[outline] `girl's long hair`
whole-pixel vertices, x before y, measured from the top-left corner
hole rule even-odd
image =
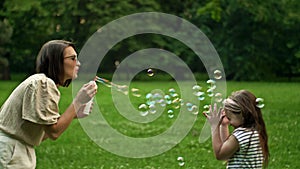
[[[241,110],[242,115],[244,119],[244,123],[241,127],[249,128],[251,127],[255,128],[258,132],[259,133],[260,145],[261,145],[264,158],[264,166],[265,168],[268,164],[269,156],[268,141],[268,137],[265,124],[262,116],[261,109],[257,106],[256,99],[255,95],[248,91],[244,90],[240,90],[240,91],[233,92],[231,96],[229,98],[239,105],[239,107]]]

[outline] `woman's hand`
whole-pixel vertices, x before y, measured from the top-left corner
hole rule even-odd
[[[93,99],[91,100],[83,106],[81,106],[77,112],[77,118],[83,118],[89,115],[92,111],[94,103],[93,104]]]
[[[90,102],[97,92],[97,86],[95,82],[96,81],[91,81],[88,83],[83,85],[83,86],[79,91],[73,101],[73,106],[74,104],[76,115],[77,113],[77,117],[84,117],[84,114],[88,115],[88,113],[84,113],[85,108],[88,103],[89,102]],[[92,103],[91,106],[87,109],[91,109],[92,107]],[[87,111],[90,112],[90,110]]]

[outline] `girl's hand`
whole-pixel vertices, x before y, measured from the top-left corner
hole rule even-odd
[[[225,117],[221,115],[222,113],[221,114],[222,109],[220,108],[221,109],[217,109],[217,104],[215,103],[213,108],[212,110],[212,106],[210,106],[209,113],[205,112],[203,112],[203,114],[207,119],[211,126],[211,127],[215,127],[219,126],[222,122],[224,118]]]
[[[221,110],[221,114],[222,118],[221,116],[222,120],[221,125],[224,126],[228,126],[229,125],[229,121],[227,117],[226,118],[225,110],[223,109]]]

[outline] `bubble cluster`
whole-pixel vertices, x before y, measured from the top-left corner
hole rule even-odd
[[[197,100],[203,101],[205,98],[205,94],[202,90],[201,92],[202,87],[198,85],[194,85],[192,88],[193,92],[193,96],[194,95],[199,99]]]
[[[215,90],[217,89],[216,80],[222,79],[222,71],[218,70],[214,70],[213,75],[214,73],[214,79],[210,79],[206,81],[207,87],[203,87],[198,84],[191,86],[192,92],[192,96],[197,98],[198,102],[194,103],[188,100],[183,100],[180,95],[180,92],[178,93],[175,88],[171,87],[166,91],[156,90],[146,93],[145,98],[143,98],[143,102],[138,105],[138,110],[141,116],[146,116],[157,113],[158,109],[167,113],[167,117],[171,119],[175,117],[178,112],[177,109],[184,108],[185,110],[193,115],[198,115],[200,110],[209,114],[209,109],[210,105],[207,104],[202,107],[202,110],[198,107],[200,102],[207,102],[206,99],[214,99],[214,102],[221,103],[223,99],[223,95]],[[111,82],[105,79],[96,76],[96,81],[100,82],[108,87],[114,88],[123,93],[127,95],[129,90],[127,85],[118,85]],[[142,93],[139,88],[134,87],[130,89],[131,95],[138,98],[142,98]],[[257,107],[261,108],[264,106],[262,98],[257,98]],[[150,67],[147,71],[147,75],[151,77],[154,76],[154,70]]]
[[[141,91],[139,88],[133,87],[129,90],[127,86],[117,85],[107,81],[102,81],[98,79],[100,82],[109,87],[115,87],[119,91],[127,95],[130,90],[130,94],[138,100],[139,100],[138,108],[139,115],[144,117],[146,116],[150,116],[157,113],[161,113],[169,119],[179,118],[178,114],[182,109],[186,110],[182,112],[190,113],[192,115],[198,115],[200,111],[209,114],[211,105],[208,100],[212,100],[217,103],[221,103],[223,100],[223,94],[217,91],[217,85],[216,81],[223,78],[221,70],[214,70],[214,79],[210,79],[206,81],[207,85],[199,84],[195,84],[189,87],[191,92],[192,92],[190,96],[192,101],[188,100],[183,100],[181,97],[181,92],[175,88],[171,87],[163,91],[163,90],[156,89],[149,92],[145,91]],[[177,159],[178,165],[181,167],[185,165],[185,161],[183,157],[179,156]],[[264,106],[263,99],[257,97],[257,107],[261,108]],[[147,71],[147,75],[150,77],[154,76],[154,70],[149,68]]]
[[[197,115],[198,113],[198,109],[197,105],[196,105],[192,103],[188,102],[189,103],[186,103],[187,110],[193,114]]]
[[[148,115],[149,114],[154,114],[158,111],[156,109],[159,107],[167,108],[167,114],[169,118],[173,118],[175,115],[174,111],[172,111],[178,109],[183,105],[182,101],[183,102],[179,95],[174,88],[171,88],[165,93],[159,90],[155,90],[150,92],[145,95],[145,99],[146,101],[141,105],[144,105],[143,108],[146,106],[146,111],[147,109],[148,113],[145,113],[145,110],[139,108],[140,114],[144,116]],[[132,93],[133,95],[136,93]]]
[[[221,103],[223,99],[223,95],[215,90],[217,89],[216,81],[212,79],[206,80],[207,87],[205,88],[198,84],[191,86],[192,92],[192,96],[197,98],[198,102],[194,103],[188,100],[183,100],[180,95],[176,90],[176,89],[172,87],[168,89],[165,92],[161,91],[160,92],[156,91],[148,92],[145,96],[145,102],[138,108],[140,112],[141,116],[145,116],[156,113],[158,107],[162,107],[166,109],[167,116],[171,119],[176,117],[176,113],[178,113],[177,109],[184,108],[188,112],[194,115],[198,115],[200,110],[204,112],[209,113],[209,109],[210,105],[204,105],[202,109],[197,106],[199,106],[199,102],[203,102],[207,99],[211,99],[213,98],[216,103]],[[136,88],[132,88],[131,91],[132,95],[136,97],[141,97],[140,90]],[[216,70],[214,72],[216,79],[220,79],[221,72]],[[147,73],[153,73],[153,70],[148,69]],[[220,76],[216,76],[219,75],[220,73]]]
[[[199,103],[205,100],[205,98],[206,94],[209,98],[214,96],[217,103],[222,101],[222,95],[223,94],[219,93],[214,94],[214,90],[216,89],[215,81],[211,80],[208,80],[207,83],[210,84],[206,92],[203,91],[206,91],[201,89],[203,89],[200,85],[196,84],[197,85],[192,86],[193,96],[196,97],[199,102],[194,103],[190,101],[184,101],[176,90],[175,88],[169,88],[165,93],[161,91],[160,92],[156,91],[154,91],[150,92],[145,95],[145,102],[141,104],[140,105],[138,109],[140,112],[141,116],[145,116],[156,113],[158,107],[162,107],[166,109],[167,115],[170,119],[176,117],[176,113],[178,113],[177,109],[184,108],[185,110],[193,115],[198,115],[200,110],[199,106],[198,108]],[[140,93],[138,93],[139,89],[133,88],[131,89],[133,97],[134,96],[136,96],[140,97]],[[210,105],[207,105],[203,107],[204,111],[209,111],[205,109]]]

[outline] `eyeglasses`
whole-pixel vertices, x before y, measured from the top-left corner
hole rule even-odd
[[[68,59],[69,58],[74,61],[78,61],[78,59],[77,55],[72,55],[74,56],[70,56],[64,57],[64,59]]]

